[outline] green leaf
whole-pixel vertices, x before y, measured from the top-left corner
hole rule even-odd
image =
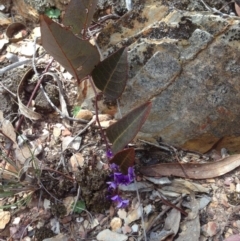
[[[135,158],[135,150],[133,148],[129,148],[121,151],[114,155],[114,156],[110,161],[110,163],[114,163],[118,165],[119,166],[122,173],[126,175],[127,173],[128,175],[128,168],[133,166]]]
[[[98,2],[98,0],[71,0],[66,10],[66,12],[63,20],[63,24],[66,26],[70,26],[72,31],[76,34],[80,34],[83,29],[83,35],[85,35],[85,32],[90,25],[92,21],[93,16]]]
[[[76,213],[80,213],[86,209],[86,206],[84,201],[80,200],[79,202],[78,200],[73,211]]]
[[[92,76],[94,83],[98,89],[100,89],[108,99],[113,100],[114,100],[120,97],[120,96],[124,90],[128,76],[127,49],[128,48],[122,48],[98,64],[94,69],[92,73]]]
[[[152,105],[151,102],[147,102],[138,107],[134,109],[126,115],[121,119],[107,128],[106,131],[107,136],[112,145],[111,149],[114,154],[123,149],[136,135],[142,126],[146,119],[150,111]]]
[[[73,109],[72,113],[74,117],[76,116],[81,109],[81,106],[74,106]]]
[[[62,27],[58,24],[53,21],[45,15],[41,15],[40,18],[41,33],[42,39],[42,45],[50,55],[64,67],[69,72],[76,78],[79,80],[91,73],[93,69],[100,61],[100,57],[97,48],[89,43],[88,41],[82,40],[77,37],[70,31]]]
[[[59,9],[49,8],[47,10],[46,8],[45,14],[50,18],[55,18],[55,19],[59,18],[60,14],[60,10]]]
[[[15,194],[13,192],[0,190],[0,198],[3,198],[12,196]]]

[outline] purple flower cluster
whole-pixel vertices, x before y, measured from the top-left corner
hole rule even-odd
[[[113,181],[106,183],[109,185],[108,190],[111,191],[112,191],[117,189],[118,185],[122,184],[127,185],[133,182],[135,176],[133,167],[129,167],[128,170],[128,174],[126,175],[122,174],[119,169],[119,166],[113,163],[114,164],[110,164],[110,167],[113,171],[114,172],[112,176],[113,180]],[[118,208],[122,208],[126,207],[129,203],[129,200],[125,200],[120,197],[119,195],[116,195],[111,198],[112,201],[117,202],[117,206]]]

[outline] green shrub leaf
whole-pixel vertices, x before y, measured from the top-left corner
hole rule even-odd
[[[150,111],[152,104],[151,102],[147,102],[134,109],[117,122],[113,124],[106,129],[106,133],[109,140],[112,144],[112,151],[114,154],[123,149],[136,135],[142,126],[146,119]]]
[[[81,200],[77,201],[77,202],[73,211],[76,213],[80,213],[86,209],[86,206],[84,201]]]
[[[59,17],[61,13],[59,9],[48,8],[47,10],[46,8],[45,14],[50,18],[55,18],[55,19],[59,18]]]

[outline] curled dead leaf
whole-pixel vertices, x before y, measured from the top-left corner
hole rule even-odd
[[[175,176],[188,178],[195,179],[205,179],[217,177],[225,174],[231,171],[240,166],[240,154],[234,154],[236,155],[229,156],[221,159],[221,160],[215,162],[201,163],[203,164],[198,163],[194,164],[195,163],[184,163],[180,165],[179,163],[163,163],[149,166],[145,166],[141,167],[139,171],[144,175],[149,176],[155,177],[166,176]]]
[[[31,78],[34,74],[34,72],[32,68],[31,68],[27,70],[27,71],[23,77],[18,87],[17,91],[17,95],[19,107],[20,112],[26,117],[33,120],[37,120],[42,118],[42,116],[38,113],[29,108],[23,104],[20,98],[20,97],[23,92],[25,82],[26,82],[31,75]]]

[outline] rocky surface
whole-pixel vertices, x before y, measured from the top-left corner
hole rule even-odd
[[[225,147],[233,153],[240,148],[240,134],[238,125],[240,121],[239,104],[239,95],[240,84],[239,79],[240,67],[239,63],[240,57],[239,41],[240,37],[240,18],[233,16],[223,17],[207,11],[200,1],[180,1],[146,1],[134,1],[135,5],[133,9],[116,22],[110,22],[98,37],[98,42],[105,56],[122,46],[129,46],[130,77],[125,91],[120,101],[122,114],[127,113],[130,109],[148,100],[152,100],[153,106],[147,121],[140,132],[139,137],[153,140],[158,137],[171,144],[198,151],[205,152],[214,147],[218,148]],[[212,7],[220,8],[224,1],[219,1],[217,6],[211,5],[211,1],[206,1]],[[226,5],[225,9],[229,14],[231,5]]]
[[[132,1],[118,0],[99,0],[98,2],[97,11],[101,16],[101,10],[104,15],[107,13],[105,11],[108,9],[112,9],[113,12],[121,16],[122,15],[127,12],[127,11],[131,4],[127,4],[128,6],[127,5],[126,7],[126,2],[130,2]],[[44,13],[47,8],[55,7],[61,10],[65,10],[66,7],[70,0],[24,0],[25,2],[26,3],[30,5],[39,12],[42,13],[43,11]]]

